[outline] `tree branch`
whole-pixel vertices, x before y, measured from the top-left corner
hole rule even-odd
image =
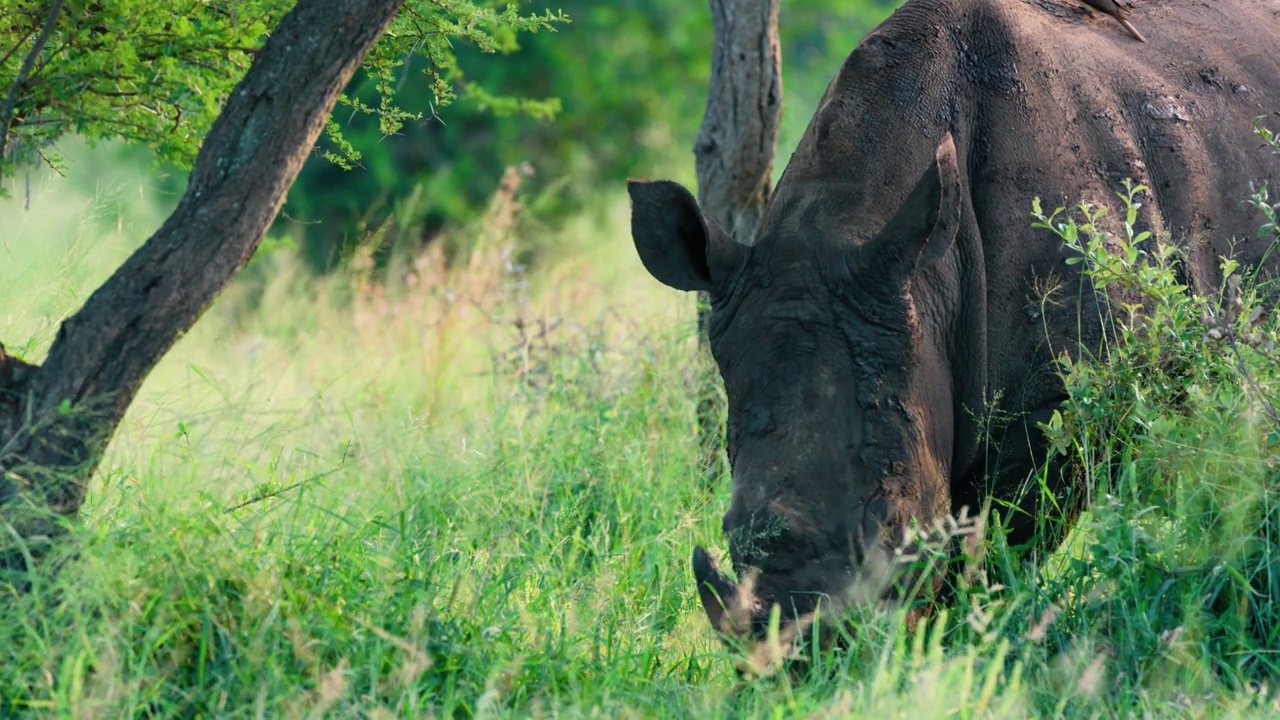
[[[248,261],[276,215],[289,188],[313,148],[338,97],[370,49],[391,22],[404,0],[301,0],[280,23],[214,123],[197,156],[185,194],[161,228],[110,277],[60,329],[45,361],[23,387],[16,413],[7,414],[0,403],[0,446],[13,449],[0,458],[0,523],[19,525],[24,537],[58,532],[48,513],[75,517],[105,448],[147,374]],[[33,507],[44,513],[36,519],[21,509]]]
[[[34,31],[34,27],[33,29],[27,31],[3,57],[0,57],[0,66],[4,65],[21,47],[31,35]]]
[[[751,242],[770,191],[773,158],[779,129],[782,104],[781,53],[777,30],[778,0],[710,0],[715,36],[708,101],[695,147],[699,202],[702,208],[742,243]]]
[[[54,28],[65,0],[54,0],[44,26],[25,59],[0,111],[0,162],[7,159],[9,135],[13,118],[12,115],[21,89],[25,84],[29,74]]]
[[[779,0],[710,0],[715,39],[707,104],[695,147],[699,202],[703,210],[741,243],[752,243],[769,196],[774,152],[779,129],[782,104],[781,53],[777,30]],[[704,467],[713,472],[722,453],[724,406],[717,386],[718,380],[713,370],[700,384],[697,415]],[[698,329],[705,346],[709,321],[707,293],[698,293]]]

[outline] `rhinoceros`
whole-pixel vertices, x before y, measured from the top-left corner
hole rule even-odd
[[[771,607],[780,604],[784,621],[811,613],[826,598],[844,597],[868,573],[869,551],[901,542],[910,523],[925,527],[963,508],[978,509],[987,499],[1005,500],[1010,544],[1055,544],[1061,535],[1038,533],[1035,519],[1046,494],[1027,480],[1047,458],[1041,427],[1067,396],[1054,357],[1077,348],[1099,349],[1103,335],[1095,295],[1058,237],[1031,224],[1034,197],[1050,208],[1087,201],[1108,206],[1127,177],[1150,187],[1138,223],[1181,249],[1181,276],[1195,292],[1213,292],[1222,282],[1221,255],[1259,262],[1269,241],[1257,238],[1262,216],[1246,203],[1253,183],[1277,184],[1280,165],[1254,133],[1254,120],[1280,108],[1280,0],[1132,0],[1129,18],[1149,42],[1139,44],[1115,23],[1066,0],[909,0],[855,48],[835,75],[773,192],[754,237],[733,238],[702,212],[691,192],[671,181],[629,182],[632,236],[643,265],[658,281],[682,291],[706,291],[711,297],[709,340],[728,398],[727,445],[733,488],[723,524],[734,569],[753,578],[749,597],[699,546],[692,557],[701,602],[713,626],[748,638],[763,633]],[[1047,472],[1053,502],[1074,506],[1071,474]],[[983,417],[1012,419],[988,434]],[[1050,303],[1039,299],[1050,284],[1063,288]],[[734,621],[726,606],[746,612],[745,622]]]

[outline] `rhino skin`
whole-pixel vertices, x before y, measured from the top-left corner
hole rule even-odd
[[[732,238],[701,212],[690,192],[672,181],[630,182],[633,239],[642,262],[656,279],[679,290],[711,293],[710,342],[728,397],[727,449],[732,471],[731,504],[722,521],[733,565],[750,589],[728,578],[701,547],[693,552],[693,571],[711,625],[730,635],[760,638],[774,603],[792,620],[844,597],[869,575],[873,551],[900,543],[911,520],[926,526],[964,507],[974,512],[989,498],[1018,504],[1006,509],[1010,543],[1055,547],[1063,532],[1038,534],[1034,519],[1044,494],[1021,491],[1047,452],[1038,427],[1067,397],[1052,358],[1065,351],[1100,347],[1103,332],[1093,291],[1055,235],[1030,227],[1033,197],[1049,208],[1086,201],[1112,207],[1126,177],[1150,186],[1138,224],[1182,250],[1181,275],[1196,292],[1220,288],[1220,255],[1256,264],[1268,243],[1256,235],[1263,216],[1245,203],[1253,182],[1277,183],[1280,165],[1253,132],[1253,120],[1280,108],[1280,0],[1133,0],[1131,18],[1149,41],[1139,45],[1112,21],[1062,0],[910,0],[860,42],[831,83],[777,185],[754,238]],[[1071,523],[1085,494],[1070,473],[1048,475]],[[981,417],[1013,418],[998,432],[984,436]],[[1061,289],[1050,303],[1038,303],[1039,292],[1055,284]]]

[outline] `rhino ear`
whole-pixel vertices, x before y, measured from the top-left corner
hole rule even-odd
[[[960,175],[953,136],[948,132],[937,148],[934,164],[925,171],[902,206],[876,237],[866,247],[873,253],[866,266],[887,269],[896,280],[905,280],[918,267],[927,267],[943,255],[955,241],[960,222]]]
[[[644,267],[659,281],[678,290],[693,291],[712,291],[740,259],[744,249],[713,221],[702,213],[693,195],[680,184],[670,181],[628,181],[628,189],[632,205],[631,229],[634,243]]]

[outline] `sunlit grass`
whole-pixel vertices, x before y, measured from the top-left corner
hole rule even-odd
[[[1142,556],[1127,530],[1135,508],[1113,503],[1097,509],[1075,545],[1084,566],[1066,562],[1042,583],[994,541],[986,574],[954,607],[907,633],[897,612],[864,612],[852,649],[820,657],[811,678],[794,685],[785,675],[743,684],[706,626],[686,563],[694,542],[721,548],[720,517],[729,500],[725,478],[707,488],[699,470],[693,386],[704,361],[694,351],[692,301],[651,281],[630,248],[625,199],[619,192],[551,237],[507,220],[503,207],[450,242],[466,249],[449,264],[431,251],[384,282],[370,262],[322,279],[310,277],[287,249],[269,254],[184,337],[150,377],[111,446],[76,534],[79,555],[7,606],[0,627],[0,713],[66,717],[423,717],[427,716],[768,717],[1255,717],[1275,710],[1267,696],[1214,670],[1213,620],[1183,587],[1174,603],[1160,584],[1115,568]],[[85,192],[42,176],[26,213],[19,194],[0,207],[0,339],[40,360],[58,324],[159,223],[165,205],[151,202],[143,175]],[[1258,489],[1260,424],[1237,424],[1224,409],[1254,407],[1248,395],[1226,388],[1191,400],[1215,425],[1199,435],[1210,452],[1172,452],[1195,443],[1195,426],[1163,414],[1167,436],[1118,432],[1089,447],[1114,496],[1137,503],[1132,473],[1212,478],[1236,495]],[[1166,546],[1161,562],[1202,561],[1186,543],[1211,538],[1164,525],[1145,529]],[[535,269],[521,269],[511,253],[532,242],[544,253]],[[1221,528],[1239,537],[1247,518]]]

